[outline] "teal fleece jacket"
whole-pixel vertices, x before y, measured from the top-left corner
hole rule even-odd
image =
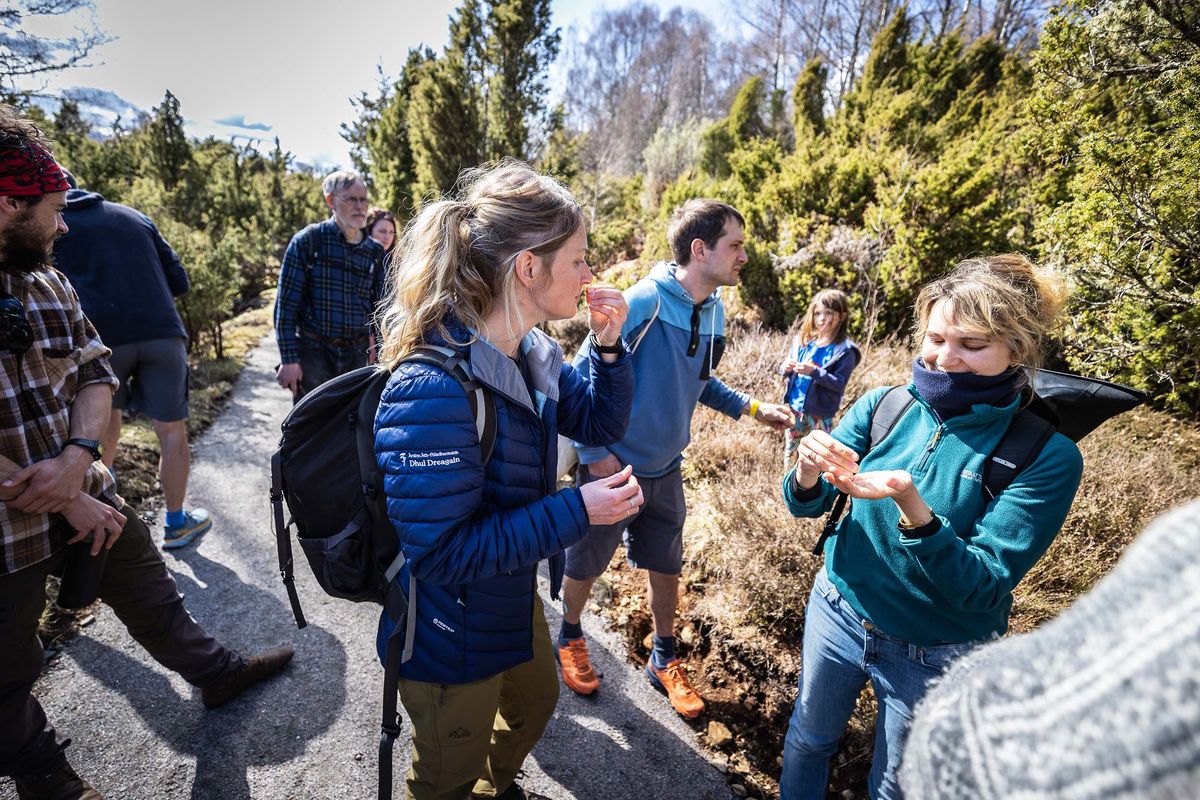
[[[690,441],[690,425],[697,401],[738,420],[750,396],[729,387],[716,377],[712,345],[724,332],[725,315],[719,289],[696,302],[675,278],[676,263],[659,262],[648,276],[623,292],[630,309],[621,333],[627,343],[639,342],[632,356],[634,376],[634,400],[628,428],[624,439],[606,448],[589,447],[576,443],[581,464],[596,463],[611,452],[625,465],[631,465],[638,477],[660,477],[679,467],[683,451]],[[590,352],[586,339],[574,362],[576,369],[585,368]],[[693,310],[699,308],[695,331],[699,343],[693,355],[687,355],[692,336]]]
[[[832,435],[861,455],[861,471],[904,470],[910,473],[919,492],[940,522],[940,530],[924,538],[908,538],[898,527],[900,511],[892,500],[854,500],[825,548],[825,569],[831,581],[857,612],[886,633],[920,646],[977,641],[1006,632],[1014,587],[1049,547],[1065,520],[1082,476],[1082,458],[1075,444],[1063,434],[1054,434],[1037,457],[996,500],[986,502],[981,486],[983,466],[1018,409],[1019,399],[1004,407],[976,404],[970,413],[942,422],[911,385],[916,401],[883,441],[866,454],[871,412],[887,389],[872,390],[852,407]],[[782,484],[786,503],[794,517],[817,517],[830,510],[837,491],[822,478],[809,497],[797,497],[791,471]]]

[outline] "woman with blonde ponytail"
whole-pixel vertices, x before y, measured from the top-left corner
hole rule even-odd
[[[1062,280],[1016,253],[968,260],[921,290],[914,307],[916,359],[907,395],[891,395],[889,386],[865,394],[831,433],[816,429],[801,439],[795,468],[784,477],[783,496],[793,516],[814,518],[829,511],[839,490],[852,498],[850,509],[826,544],[824,568],[815,578],[806,611],[800,687],[786,738],[780,787],[782,800],[825,798],[829,763],[863,686],[870,680],[878,702],[874,755],[867,790],[875,800],[900,799],[897,771],[911,713],[930,681],[971,648],[1005,633],[1015,586],[1047,549],[1064,522],[1080,480],[1083,463],[1075,443],[1060,433],[1052,433],[1035,458],[995,497],[984,492],[985,464],[1017,413],[1031,401],[1030,377],[1040,365],[1066,296]],[[872,441],[874,414],[885,397],[897,397],[910,403],[881,440]]]
[[[632,369],[619,334],[628,309],[618,289],[592,288],[583,213],[567,189],[516,161],[507,161],[463,173],[460,196],[428,204],[408,225],[394,255],[393,282],[382,320],[381,367],[393,370],[376,415],[376,456],[384,477],[388,511],[406,561],[397,580],[405,588],[413,577],[420,596],[409,612],[416,626],[412,657],[401,666],[400,697],[413,725],[413,758],[407,781],[409,798],[526,797],[513,779],[550,719],[558,697],[558,680],[548,628],[536,589],[537,562],[549,558],[552,597],[557,595],[563,572],[563,550],[587,534],[590,524],[614,523],[634,513],[644,499],[629,469],[581,488],[557,491],[557,433],[598,446],[613,443],[624,436],[632,397]],[[471,407],[459,381],[436,366],[403,359],[423,344],[454,349],[496,401],[496,440],[485,464]],[[593,355],[583,370],[564,363],[559,345],[534,326],[575,315],[586,288]],[[386,613],[380,623],[380,648],[392,634]]]

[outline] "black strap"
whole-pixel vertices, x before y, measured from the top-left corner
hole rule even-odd
[[[1035,461],[1043,448],[1055,432],[1055,426],[1049,421],[1027,409],[1023,409],[1014,416],[1008,428],[991,454],[984,462],[982,483],[986,501],[991,502],[1010,486],[1020,472]]]
[[[844,511],[849,496],[839,490],[832,509],[828,515],[820,535],[811,552],[816,556],[820,556],[828,539],[833,533]]]
[[[294,583],[293,566],[293,554],[289,531],[290,524],[284,521],[282,476],[281,465],[281,453],[277,450],[271,457],[271,488],[270,495],[272,507],[280,573],[298,628],[303,629],[307,625]]]
[[[916,400],[905,386],[893,386],[883,396],[872,410],[868,439],[867,453],[889,435],[899,421]],[[813,555],[820,556],[828,539],[832,536],[845,510],[848,498],[845,493],[839,491],[819,537],[812,551]]]
[[[495,445],[497,433],[497,415],[495,401],[491,391],[473,377],[469,370],[469,363],[458,353],[450,349],[431,346],[423,346],[414,349],[404,360],[426,363],[439,367],[454,377],[462,386],[467,395],[472,414],[475,419],[478,437],[480,442],[482,463],[486,464],[489,460]]]
[[[399,636],[391,635],[385,645],[384,676],[381,730],[379,745],[379,767],[378,800],[391,800],[393,779],[392,756],[394,743],[401,730],[397,706],[399,677],[402,654],[402,645],[398,642]]]
[[[868,447],[868,452],[879,444],[889,434],[915,401],[914,397],[905,386],[893,386],[883,396],[872,411]]]

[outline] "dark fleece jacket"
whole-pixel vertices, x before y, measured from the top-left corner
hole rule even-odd
[[[178,257],[147,216],[127,206],[107,201],[99,194],[76,189],[68,192],[64,218],[70,231],[57,240],[54,251],[56,266],[66,274],[80,296],[84,312],[95,326],[105,344],[110,347],[155,339],[187,336],[173,300],[188,291],[189,281]]]

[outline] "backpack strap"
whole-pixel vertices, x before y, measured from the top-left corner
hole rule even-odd
[[[871,450],[887,437],[916,400],[904,385],[898,385],[890,388],[876,404],[871,413],[867,452]],[[821,555],[826,542],[833,534],[845,509],[848,497],[845,493],[839,491],[819,537],[811,552],[817,556]]]
[[[404,360],[430,364],[441,368],[457,380],[466,392],[476,426],[482,452],[482,463],[486,464],[489,460],[495,445],[497,426],[495,401],[491,392],[469,372],[469,363],[464,356],[451,349],[438,346],[426,345],[414,349]]]
[[[284,521],[283,501],[283,483],[280,451],[276,451],[271,457],[271,486],[270,495],[276,539],[279,569],[298,628],[303,629],[307,625],[295,587],[293,569],[293,552],[289,533],[290,523]]]
[[[1056,431],[1053,423],[1026,408],[1017,412],[996,447],[984,462],[982,484],[985,501],[990,503],[1009,487],[1020,472],[1036,460],[1043,448]]]
[[[895,426],[915,401],[913,395],[907,391],[907,386],[898,385],[890,388],[883,396],[872,411],[870,429],[868,439],[868,452],[876,446],[891,433]]]

